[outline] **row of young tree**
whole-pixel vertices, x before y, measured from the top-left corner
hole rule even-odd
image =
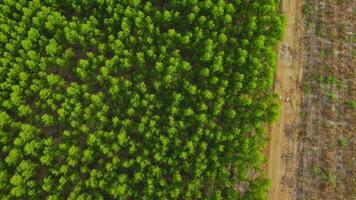
[[[265,160],[262,152],[265,141],[263,126],[277,117],[278,103],[271,89],[276,61],[275,48],[283,32],[283,18],[278,12],[278,0],[181,0],[177,1],[105,0],[2,0],[0,7],[0,199],[7,199],[240,199],[265,199],[269,181],[264,176],[260,166]],[[239,185],[248,185],[244,191],[237,189]]]

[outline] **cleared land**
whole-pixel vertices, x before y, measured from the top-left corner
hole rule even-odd
[[[297,199],[348,199],[355,199],[356,193],[355,175],[356,171],[355,154],[355,134],[356,122],[354,113],[356,96],[355,77],[355,38],[355,0],[309,0],[304,2],[303,11],[305,18],[305,29],[303,37],[303,78],[303,102],[301,115],[303,128],[300,134],[299,145],[300,161],[298,170]]]
[[[270,128],[271,139],[270,148],[268,174],[272,180],[272,184],[269,195],[269,199],[295,199],[299,200],[320,199],[355,199],[356,194],[355,171],[356,167],[355,156],[356,129],[355,106],[356,95],[355,78],[355,25],[355,0],[308,0],[303,2],[291,1],[283,1],[282,11],[288,16],[288,23],[285,37],[280,48],[280,59],[275,79],[275,91],[281,95],[281,120]],[[298,13],[303,13],[304,26],[299,27],[298,23]]]

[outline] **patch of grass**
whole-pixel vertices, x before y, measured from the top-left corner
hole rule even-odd
[[[332,85],[335,85],[339,83],[340,81],[334,77],[332,76],[327,75],[327,76],[324,77],[324,83]]]
[[[340,5],[344,3],[346,1],[344,0],[337,0],[337,3]]]
[[[309,26],[311,26],[315,24],[312,18],[314,15],[314,9],[312,5],[313,4],[307,3],[305,3],[302,8],[302,12],[305,17],[306,21],[306,25]]]
[[[352,50],[352,56],[355,57],[356,55],[356,50]]]
[[[309,82],[305,82],[303,86],[304,93],[309,94],[311,91],[311,87]]]
[[[324,78],[322,74],[314,73],[309,76],[311,78],[309,79],[317,82],[323,82]]]
[[[337,142],[340,148],[344,148],[343,149],[347,147],[349,143],[349,140],[348,139],[344,137],[339,137],[341,138],[338,138]]]
[[[349,99],[346,103],[349,109],[355,110],[356,108],[356,101],[350,100]]]
[[[338,87],[338,88],[342,86],[343,82],[340,80],[331,75],[324,75],[316,73],[310,76],[310,79],[315,81],[319,83],[327,84],[332,85],[337,85]],[[328,68],[327,69],[330,71]]]
[[[327,149],[333,149],[338,145],[334,143],[330,143],[328,144],[327,145]]]
[[[319,28],[317,27],[315,31],[315,35],[319,37],[323,36],[322,35],[322,31],[320,27]],[[323,49],[321,52],[322,53],[324,53]]]
[[[302,111],[299,113],[300,117],[304,118],[306,116],[306,112]]]
[[[352,37],[352,42],[356,42],[356,36],[353,32]]]
[[[328,66],[330,65],[324,67],[326,72],[330,74],[334,73],[333,72],[333,66]]]
[[[338,79],[331,75],[327,75],[323,77],[323,83],[331,85],[335,85],[338,89],[341,89],[345,87],[345,85],[343,81]]]
[[[332,52],[330,50],[326,49],[322,49],[320,52],[320,57],[323,58],[328,57],[326,56],[331,56]],[[317,36],[322,36],[320,35],[319,35]]]
[[[309,3],[305,3],[303,6],[302,10],[303,14],[307,16],[308,17],[310,17],[314,15],[314,10],[313,6]]]
[[[314,163],[311,167],[311,173],[313,177],[318,177],[325,181],[326,181],[330,184],[335,185],[337,181],[337,176],[333,173],[331,169],[327,169],[321,166]]]
[[[332,101],[336,101],[337,99],[337,95],[334,93],[330,92],[329,91],[326,95],[329,100]]]
[[[314,163],[311,169],[311,172],[313,176],[318,176],[322,174],[322,171],[321,167],[315,164]]]
[[[325,174],[327,182],[333,185],[335,185],[337,180],[337,178],[335,174],[331,172],[333,171],[330,170],[326,170]]]

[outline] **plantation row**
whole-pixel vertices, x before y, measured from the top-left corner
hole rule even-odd
[[[260,167],[265,159],[262,152],[265,141],[263,126],[275,118],[278,110],[278,102],[271,90],[276,59],[275,47],[282,35],[284,21],[278,12],[278,0],[174,0],[170,1],[112,0],[2,0],[0,7],[0,199],[185,199],[264,199],[268,188],[268,181],[264,176]]]

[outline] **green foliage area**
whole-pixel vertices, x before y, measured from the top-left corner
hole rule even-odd
[[[355,110],[356,108],[356,101],[349,100],[347,101],[346,102],[346,103],[349,109]]]
[[[275,47],[282,35],[284,19],[278,12],[278,0],[174,0],[170,1],[112,0],[2,0],[0,7],[0,199],[189,199],[265,199],[268,185],[259,165],[265,160],[262,151],[265,138],[263,126],[275,118],[278,111],[278,101],[271,89],[276,61]],[[238,184],[250,185],[245,191],[236,190]]]
[[[310,17],[314,15],[314,9],[311,4],[307,3],[304,3],[302,10],[304,15],[307,15],[305,16]]]

